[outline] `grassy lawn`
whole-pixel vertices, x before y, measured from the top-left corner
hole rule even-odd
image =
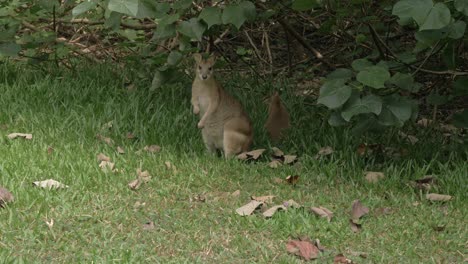
[[[300,164],[269,169],[267,155],[253,164],[206,155],[189,101],[191,81],[150,92],[145,81],[134,81],[135,90],[128,91],[121,76],[116,76],[106,67],[84,69],[76,72],[58,71],[52,75],[31,69],[0,65],[0,185],[10,190],[17,200],[0,210],[0,259],[6,262],[83,263],[136,263],[140,262],[183,263],[300,263],[301,259],[287,253],[285,245],[289,239],[305,236],[320,240],[325,249],[317,263],[332,263],[334,256],[340,253],[359,263],[460,263],[468,259],[467,205],[468,169],[466,139],[456,137],[446,140],[441,133],[429,128],[408,127],[404,132],[417,136],[420,140],[413,146],[391,129],[382,135],[353,136],[348,129],[328,127],[322,107],[316,106],[314,100],[285,93],[284,100],[292,115],[294,129],[287,140],[278,146],[284,152],[299,155]],[[278,81],[260,84],[234,79],[223,81],[229,91],[242,100],[255,124],[255,148],[271,148],[262,128],[266,118],[266,106],[261,96],[280,87],[295,87]],[[269,220],[260,214],[242,217],[234,211],[249,201],[251,196],[275,195],[275,204],[292,199],[305,207],[277,213]],[[408,183],[429,174],[436,175],[438,183],[431,192],[452,195],[453,199],[445,204],[427,202],[423,191],[414,190]],[[365,157],[356,154],[357,147],[363,143],[379,143],[395,149],[405,149],[406,155],[400,157],[375,154]],[[356,198],[371,210],[362,220],[362,232],[353,233],[348,222],[351,205]],[[136,178],[136,168],[149,171],[153,179],[135,191],[129,189],[128,183]],[[31,182],[50,178],[70,186],[66,189],[46,190],[33,187]],[[102,172],[96,157],[101,152],[111,158],[119,172]],[[308,212],[310,206],[324,206],[335,213],[331,223]],[[363,171],[381,171],[387,177],[373,185],[363,178]],[[33,140],[8,140],[7,135],[14,132],[33,133]],[[274,179],[299,174],[298,185],[279,184]],[[335,150],[330,156],[314,159],[317,150],[329,145]],[[152,143],[162,147],[159,153],[137,152]],[[95,138],[98,133],[115,141],[111,147]],[[391,208],[389,214],[379,215],[380,208]],[[166,160],[175,165],[176,171],[165,167]],[[121,155],[115,151],[119,145],[127,152]],[[154,222],[154,228],[144,228],[147,222]],[[135,135],[136,139],[127,139],[128,131]],[[356,252],[364,252],[368,258],[359,257]],[[229,194],[240,189],[239,197]],[[104,127],[112,120],[112,129]],[[133,81],[138,77],[126,76]]]

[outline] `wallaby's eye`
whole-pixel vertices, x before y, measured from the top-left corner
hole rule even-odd
[[[212,67],[209,67],[209,71],[213,70],[212,69]]]
[[[203,68],[200,66],[197,68],[200,70]]]

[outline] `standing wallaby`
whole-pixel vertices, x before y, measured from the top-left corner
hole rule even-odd
[[[193,55],[196,62],[196,75],[192,87],[192,95],[191,102],[194,114],[200,114],[200,120],[197,125],[202,131],[202,137],[208,151],[213,152],[221,149],[224,153],[225,157],[231,157],[242,152],[248,151],[253,141],[253,131],[251,122],[239,101],[234,98],[225,91],[221,85],[214,78],[214,73],[213,69],[216,59],[213,55],[206,60],[202,58],[201,54],[198,53]]]

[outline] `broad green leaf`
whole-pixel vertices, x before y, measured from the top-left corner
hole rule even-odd
[[[462,13],[466,16],[468,16],[468,0],[456,0],[454,1],[454,5],[456,9],[456,10]]]
[[[139,7],[139,0],[109,0],[108,7],[109,10],[136,17],[138,13]]]
[[[179,24],[177,28],[178,31],[184,35],[193,39],[200,41],[202,40],[203,34],[206,28],[204,24],[201,23],[198,19],[199,18],[192,18],[188,21],[184,21]]]
[[[169,15],[166,15],[158,19],[158,26],[164,25],[168,25],[173,23],[179,20],[180,16],[179,14],[173,14]]]
[[[396,126],[401,127],[407,121],[412,117],[412,111],[414,104],[413,102],[407,99],[397,95],[391,95],[393,96],[388,96],[383,99],[383,105],[382,110],[379,116],[379,123],[386,126]]]
[[[450,24],[451,20],[451,14],[449,8],[443,3],[436,3],[432,9],[430,11],[423,24],[421,25],[420,26],[419,30],[421,31],[426,30],[441,29],[445,27]]]
[[[320,6],[317,2],[317,0],[294,0],[294,1],[292,4],[292,9],[296,10],[297,11],[306,11]]]
[[[398,72],[396,74],[391,77],[388,81],[390,83],[402,89],[413,92],[414,83],[414,79],[412,75],[410,74],[406,74]]]
[[[445,38],[447,37],[449,32],[448,29],[444,28],[445,29],[419,31],[415,33],[415,37],[418,42],[426,46],[426,47],[430,47],[436,43],[440,40]]]
[[[21,46],[15,43],[4,43],[0,44],[0,55],[7,56],[16,56],[21,50]]]
[[[353,61],[351,65],[354,70],[359,72],[369,67],[373,66],[373,63],[368,60],[364,58],[362,59],[358,59]]]
[[[192,0],[176,0],[178,1],[174,1],[173,6],[174,9],[178,10],[182,9],[186,9],[190,7],[192,4]]]
[[[385,68],[378,66],[373,66],[367,68],[363,70],[358,73],[356,79],[360,82],[367,86],[378,89],[380,88],[384,88],[384,85],[386,81],[390,79],[390,73]]]
[[[161,3],[156,3],[156,17],[161,17],[167,14],[170,10],[170,4],[165,2]]]
[[[139,18],[152,18],[156,17],[157,13],[157,6],[154,0],[139,0],[139,4],[138,11],[136,17]]]
[[[209,28],[214,25],[220,24],[222,23],[221,16],[221,11],[219,8],[215,7],[207,7],[203,9],[198,18],[201,19],[206,22],[206,23],[208,27]]]
[[[344,105],[343,110],[341,114],[344,120],[349,121],[354,116],[360,114],[369,113],[373,113],[379,115],[381,111],[382,107],[382,99],[378,96],[372,95],[368,95],[361,99],[359,96],[353,97]]]
[[[393,7],[392,14],[398,16],[400,19],[405,20],[408,18],[413,18],[420,27],[423,24],[426,18],[433,7],[433,0],[403,0],[396,3]]]
[[[453,124],[458,127],[463,128],[468,128],[468,111],[466,108],[464,111],[460,113],[454,114],[453,119]]]
[[[97,5],[97,3],[93,1],[86,1],[81,3],[72,9],[72,16],[75,17],[88,11],[95,8]]]
[[[449,28],[451,28],[450,30],[449,37],[453,39],[459,39],[463,37],[465,33],[466,27],[466,23],[463,21],[457,21]]]
[[[182,58],[182,54],[180,52],[176,51],[171,51],[168,57],[167,62],[169,65],[174,66],[178,64]]]
[[[222,14],[222,20],[223,24],[233,24],[237,29],[241,29],[240,28],[246,20],[246,18],[243,11],[243,8],[238,5],[228,5],[224,10]]]
[[[317,102],[326,106],[331,109],[335,109],[341,106],[350,98],[352,91],[351,87],[345,85],[345,81],[341,79],[336,80],[331,80],[326,82],[320,89],[320,94]]]
[[[154,75],[151,86],[150,91],[153,91],[161,87],[161,86],[163,82],[164,77],[163,73],[159,70],[157,70]]]
[[[176,34],[176,27],[174,24],[170,24],[168,25],[159,25],[156,30],[153,36],[152,40],[159,41],[172,37],[174,37]]]
[[[340,113],[338,112],[332,112],[328,120],[328,124],[332,126],[339,126],[346,125],[347,123],[342,117]]]
[[[329,80],[334,79],[341,79],[348,80],[352,78],[354,74],[353,73],[350,69],[343,68],[339,68],[327,75],[327,79]]]
[[[120,27],[121,22],[122,14],[117,12],[111,12],[108,19],[107,18],[104,24],[106,27],[110,28],[115,31],[117,31]]]
[[[244,1],[239,4],[239,6],[242,8],[243,12],[244,15],[247,20],[252,21],[255,19],[257,14],[255,6],[252,2],[248,1]]]
[[[467,96],[468,94],[468,77],[458,77],[453,84],[453,94],[456,96]]]

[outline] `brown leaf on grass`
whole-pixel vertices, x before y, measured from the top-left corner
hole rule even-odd
[[[365,172],[365,179],[370,183],[375,183],[384,178],[386,178],[385,177],[384,173],[380,172],[367,171],[369,172]]]
[[[107,130],[111,130],[113,126],[113,121],[110,121],[108,122],[103,125],[102,126],[100,130],[103,131]]]
[[[48,180],[41,181],[37,181],[33,182],[33,185],[38,187],[50,189],[68,188],[69,186],[63,184],[57,181],[52,179],[48,179]]]
[[[292,164],[296,162],[298,160],[296,155],[284,155],[284,159],[283,163],[286,164]]]
[[[9,203],[14,201],[14,197],[7,189],[0,186],[0,208],[3,208],[6,203]]]
[[[236,208],[236,213],[242,216],[248,216],[252,214],[256,209],[263,205],[263,202],[260,202],[255,200],[251,200],[249,203],[237,209]]]
[[[276,196],[272,195],[267,195],[265,196],[251,196],[251,199],[257,201],[265,203],[272,203],[273,199]]]
[[[114,142],[111,138],[102,136],[101,134],[97,134],[96,137],[99,140],[105,143],[110,146],[111,146],[115,143]]]
[[[405,139],[412,145],[416,144],[419,140],[418,138],[412,135],[409,135],[401,131],[400,132],[399,130],[398,135],[401,137]]]
[[[452,196],[448,195],[437,194],[435,193],[429,193],[431,194],[426,194],[426,199],[430,201],[438,201],[443,202],[450,201],[452,198]]]
[[[276,159],[272,161],[268,164],[268,167],[273,168],[277,168],[282,165],[282,162],[279,160]]]
[[[427,191],[429,191],[436,183],[437,182],[435,177],[431,175],[427,175],[422,178],[416,180],[409,183],[413,188],[422,190]]]
[[[286,181],[277,177],[275,177],[274,179],[273,177],[273,182],[277,184],[281,184],[285,182]]]
[[[289,240],[286,245],[286,249],[289,253],[294,254],[306,260],[317,259],[319,255],[319,250],[311,241],[307,240]]]
[[[262,155],[265,150],[266,149],[256,149],[258,150],[253,150],[248,152],[244,152],[238,155],[237,156],[238,159],[243,160],[256,160]]]
[[[282,210],[287,210],[287,208],[283,205],[278,205],[274,206],[270,208],[264,212],[263,211],[263,216],[267,218],[269,218],[273,216],[277,211]]]
[[[236,197],[240,196],[240,190],[237,190],[235,191],[230,194],[232,197]]]
[[[12,133],[7,136],[10,139],[15,139],[19,137],[22,138],[29,140],[31,140],[33,136],[31,135],[33,134],[21,133]]]
[[[334,257],[334,262],[332,263],[337,264],[352,264],[353,262],[353,261],[347,258],[342,254],[339,254]]]
[[[362,203],[358,200],[354,200],[352,206],[351,215],[351,219],[353,220],[357,220],[361,218],[363,216],[369,213],[369,208],[361,204]]]
[[[141,181],[138,179],[136,179],[134,180],[129,183],[128,184],[129,188],[132,190],[137,190],[141,185]]]
[[[52,155],[54,151],[54,148],[52,146],[48,146],[47,149],[47,153],[48,155]]]
[[[301,205],[294,201],[295,200],[289,199],[291,200],[285,201],[284,200],[283,205],[288,208],[295,208],[297,209],[302,207]]]
[[[149,172],[147,170],[143,171],[142,172],[141,168],[139,168],[137,169],[137,173],[138,179],[139,179],[143,182],[145,183],[150,181],[151,180],[151,176]]]
[[[374,210],[373,211],[375,216],[379,216],[391,214],[394,210],[394,209],[387,207],[380,207],[382,208],[378,208]]]
[[[133,133],[129,132],[128,132],[126,136],[127,139],[135,139],[136,137]]]
[[[113,172],[115,167],[115,163],[108,161],[101,161],[99,165],[99,166],[103,172]]]
[[[290,175],[285,178],[287,179],[285,179],[287,183],[292,185],[296,185],[299,180],[299,176],[297,175]]]
[[[146,230],[151,230],[155,228],[154,222],[152,221],[150,221],[144,224],[143,225],[143,229]]]
[[[167,169],[170,170],[171,170],[175,173],[177,173],[177,169],[175,165],[174,165],[169,161],[165,161],[164,163]]]
[[[149,145],[151,146],[146,146],[145,145],[144,150],[150,153],[157,153],[161,151],[161,147],[157,145]]]
[[[354,233],[356,233],[360,232],[360,231],[362,227],[362,225],[356,222],[351,219],[349,219],[350,225],[351,228]]]
[[[121,154],[125,154],[125,151],[122,147],[118,146],[117,149],[117,153]]]
[[[319,207],[311,207],[311,211],[315,214],[323,218],[326,218],[328,222],[330,222],[333,216],[333,212],[332,212],[326,208],[321,206]]]
[[[437,232],[440,232],[445,230],[446,225],[432,225],[432,229]]]
[[[433,175],[427,175],[422,178],[415,180],[416,183],[421,183],[419,184],[426,183],[433,183],[437,180],[436,179]]]
[[[325,156],[331,155],[334,151],[332,147],[328,146],[320,148],[318,152],[315,157],[315,159],[319,159],[320,157]]]
[[[97,155],[97,159],[99,162],[104,161],[109,162],[111,161],[110,157],[109,157],[102,153],[100,153]]]
[[[272,156],[275,158],[280,159],[284,156],[284,152],[278,148],[276,147],[272,147],[271,149],[273,152]]]
[[[206,200],[206,196],[203,194],[198,194],[194,196],[189,198],[189,201],[192,202],[197,202],[204,203]]]

